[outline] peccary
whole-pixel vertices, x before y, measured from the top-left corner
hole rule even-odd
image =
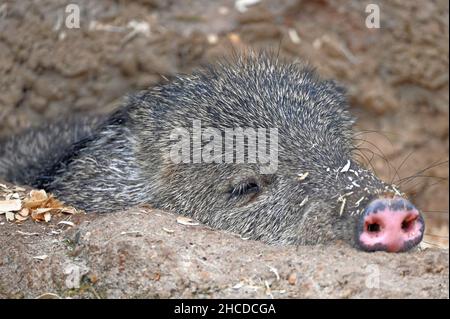
[[[349,112],[344,90],[333,81],[320,79],[311,68],[302,64],[288,64],[266,54],[248,54],[204,68],[189,75],[182,75],[170,82],[130,96],[121,108],[101,123],[95,119],[80,123],[55,125],[43,131],[34,129],[3,143],[0,161],[0,176],[12,182],[30,185],[48,190],[67,203],[90,212],[109,212],[141,204],[147,204],[194,218],[213,227],[237,233],[244,237],[274,244],[315,244],[341,240],[365,251],[383,250],[393,252],[405,251],[420,243],[424,232],[424,221],[418,210],[392,185],[386,184],[352,158],[355,150],[352,127],[355,120]],[[206,161],[197,151],[213,141],[223,141],[225,131],[235,128],[272,128],[277,130],[277,140],[271,141],[267,130],[256,143],[259,150],[270,144],[277,147],[275,170],[263,172],[268,162],[224,162],[223,151],[230,150],[226,146],[213,149],[213,161]],[[213,128],[221,133],[210,138],[184,143],[190,161],[173,161],[173,147],[181,140],[173,132],[193,132],[195,124],[203,129]],[[246,136],[245,158],[249,158],[251,137]],[[71,135],[63,132],[79,132]]]

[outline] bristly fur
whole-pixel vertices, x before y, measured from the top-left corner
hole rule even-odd
[[[109,212],[145,203],[191,217],[211,226],[238,233],[244,237],[275,243],[315,244],[337,239],[345,240],[353,244],[358,217],[369,200],[381,193],[396,191],[376,178],[371,172],[360,167],[352,158],[352,127],[355,120],[349,112],[344,90],[334,82],[321,80],[312,68],[303,65],[283,63],[267,54],[249,54],[202,69],[189,75],[179,76],[172,82],[129,97],[122,108],[105,121],[80,122],[71,130],[64,126],[51,126],[44,131],[34,129],[33,138],[13,138],[3,144],[0,160],[0,176],[14,182],[43,187],[68,203],[91,212]],[[220,129],[237,127],[277,128],[279,136],[278,170],[272,175],[260,175],[259,164],[174,164],[167,155],[172,144],[169,137],[172,130],[179,127],[192,128],[192,120],[201,120],[202,126]],[[80,127],[75,135],[61,132],[73,132],[75,127]],[[307,177],[299,180],[299,175],[306,173]]]

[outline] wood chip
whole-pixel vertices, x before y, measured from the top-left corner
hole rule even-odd
[[[29,193],[29,198],[24,199],[24,207],[32,209],[45,208],[62,208],[63,204],[52,196],[48,196],[46,192],[43,190],[34,190]]]
[[[6,200],[0,200],[0,215],[5,214],[8,221],[24,221],[30,217],[35,221],[44,221],[49,222],[53,215],[62,213],[67,214],[74,214],[78,213],[76,209],[70,206],[64,206],[63,202],[60,201],[44,190],[31,190],[26,198],[21,201],[19,193],[12,192],[6,196]]]
[[[346,164],[340,171],[342,173],[346,172],[350,169],[351,163],[349,159]]]
[[[44,215],[44,219],[47,223],[48,222],[51,220],[51,214],[50,212],[46,212]]]
[[[27,208],[22,208],[24,209],[20,210],[18,214],[19,214],[23,217],[28,217],[30,214],[30,210]]]
[[[342,202],[339,213],[339,216],[343,216],[342,215],[344,211],[347,199],[345,198],[343,198],[341,202]]]
[[[7,200],[16,199],[20,199],[20,197],[18,193],[12,193],[8,194],[5,198]]]
[[[60,299],[62,298],[58,295],[53,293],[45,293],[35,298],[36,299]]]
[[[22,207],[22,201],[21,203],[20,199],[11,199],[9,200],[4,200],[0,201],[0,211],[3,212],[10,212],[19,211]]]
[[[31,216],[33,220],[47,221],[46,219],[50,218],[45,216],[47,215],[48,216],[52,214],[49,212],[56,210],[53,208],[39,208],[32,211]]]
[[[162,229],[166,232],[170,234],[174,233],[175,231],[174,230],[163,227]]]
[[[78,211],[73,207],[69,206],[65,206],[60,209],[61,212],[66,214],[70,214],[72,215],[78,213]]]
[[[45,255],[34,256],[33,259],[42,260],[46,260],[44,259],[48,258],[48,255],[44,254]]]
[[[262,0],[236,0],[235,3],[235,7],[240,13],[247,11],[249,7],[256,4]]]
[[[298,174],[298,176],[297,180],[302,181],[306,179],[308,177],[309,173],[310,172],[304,172],[306,173],[302,173]]]
[[[24,221],[28,219],[28,217],[26,217],[22,216],[18,213],[15,214],[15,219],[19,221]]]
[[[17,233],[24,236],[37,236],[40,234],[35,232],[33,233],[25,232],[18,230]]]
[[[61,221],[56,225],[64,224],[62,225],[67,225],[73,227],[75,227],[75,224],[73,222],[67,221]]]
[[[288,283],[291,285],[295,285],[297,282],[297,274],[294,272],[293,272],[289,274],[288,279]]]
[[[299,206],[302,207],[306,204],[309,199],[309,198],[307,195],[302,201]]]
[[[30,199],[35,200],[44,200],[48,198],[48,196],[45,190],[31,190],[29,195]]]
[[[190,218],[183,216],[178,216],[176,222],[177,220],[177,223],[188,226],[196,226],[201,224]]]
[[[15,219],[15,214],[12,212],[6,212],[6,220],[9,221],[14,221]]]

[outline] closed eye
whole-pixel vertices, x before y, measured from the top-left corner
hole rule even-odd
[[[254,194],[259,192],[260,190],[260,186],[255,182],[242,182],[232,187],[232,188],[229,193],[230,193],[230,198],[235,197],[243,196],[249,194]]]

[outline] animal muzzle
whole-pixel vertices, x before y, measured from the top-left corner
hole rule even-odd
[[[357,243],[362,250],[369,251],[403,252],[408,250],[420,243],[424,235],[425,223],[418,209],[407,200],[400,197],[392,198],[379,198],[369,203],[359,221],[357,229],[356,238]]]

